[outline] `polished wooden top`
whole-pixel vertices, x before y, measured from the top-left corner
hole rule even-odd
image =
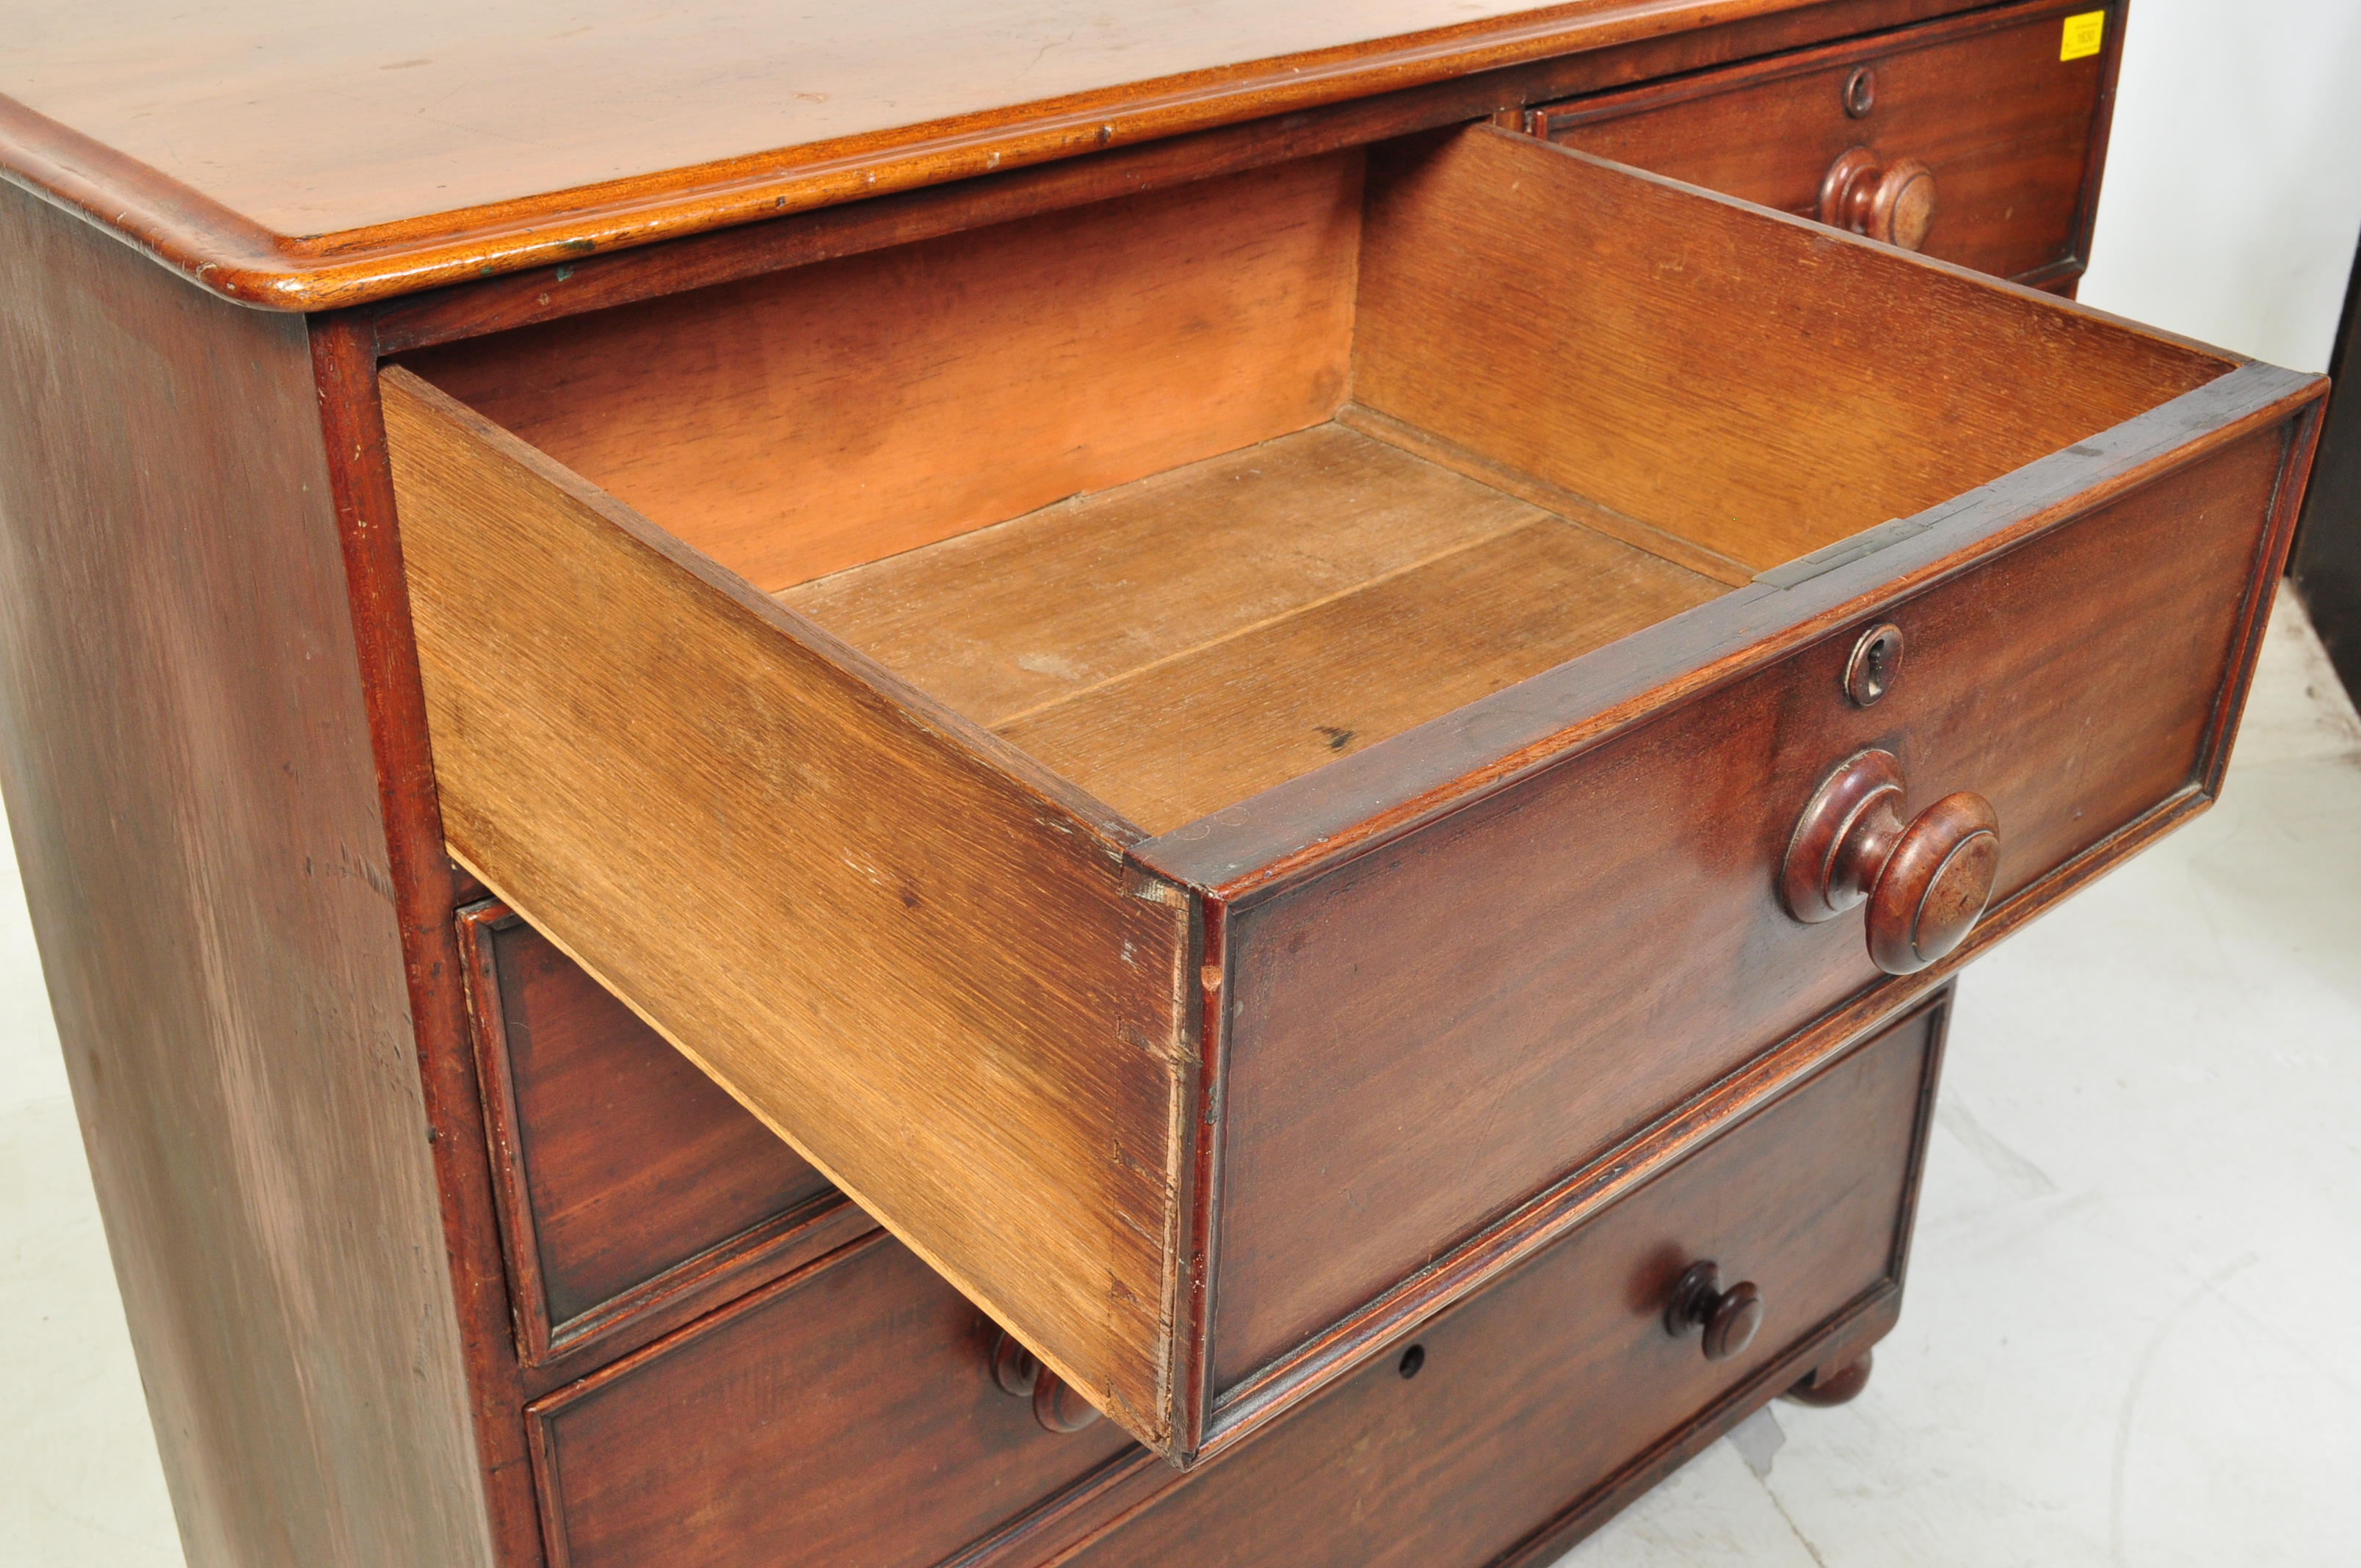
[[[858,6],[583,4],[250,0],[236,6],[192,6],[176,0],[16,6],[0,51],[0,170],[128,236],[218,293],[286,310],[345,305],[634,244],[1804,5],[1809,0],[1591,0],[1536,8],[1521,0],[870,0]]]

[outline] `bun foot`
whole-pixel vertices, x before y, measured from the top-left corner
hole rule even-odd
[[[1784,1398],[1812,1407],[1830,1407],[1847,1402],[1858,1396],[1865,1387],[1872,1368],[1872,1354],[1866,1348],[1849,1362],[1817,1369],[1786,1389]]]

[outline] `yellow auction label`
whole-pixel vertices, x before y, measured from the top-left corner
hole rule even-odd
[[[2062,62],[2095,55],[2100,52],[2105,17],[2104,11],[2093,11],[2068,16],[2064,19],[2059,58]]]

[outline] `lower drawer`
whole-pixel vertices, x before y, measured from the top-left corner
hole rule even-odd
[[[592,1367],[874,1228],[871,1219],[545,938],[496,902],[461,911],[457,923],[468,962],[467,989],[521,1358],[539,1387]]]
[[[1123,1431],[1102,1420],[1071,1433],[1047,1431],[1028,1400],[1005,1393],[993,1375],[997,1328],[902,1246],[878,1232],[528,1409],[551,1568],[744,1568],[791,1562],[800,1568],[926,1568],[1134,1447]]]
[[[1268,1432],[1170,1489],[1066,1562],[1086,1568],[1289,1564],[1289,1568],[1433,1568],[1548,1560],[1745,1415],[1810,1372],[1861,1352],[1894,1321],[1950,994],[1949,989],[1565,1237],[1496,1286],[1420,1328],[1413,1338]],[[1755,1292],[1762,1312],[1752,1342],[1719,1361],[1703,1354],[1706,1332],[1669,1332],[1666,1310],[1683,1277],[1703,1261],[1715,1264],[1725,1293]]]
[[[1083,1563],[1444,1568],[1559,1549],[1754,1407],[1814,1368],[1853,1355],[1894,1321],[1949,990],[1670,1168],[1489,1289],[1435,1318],[1360,1372],[1216,1462],[1180,1475],[1106,1422],[1054,1433],[994,1381],[995,1328],[890,1238],[873,1235],[531,1407],[547,1538],[555,1568],[653,1563],[734,1568],[790,1559],[801,1568]],[[1717,1265],[1724,1356],[1705,1354],[1712,1324],[1672,1333],[1666,1310],[1682,1279],[1706,1261]],[[1759,1325],[1744,1337],[1747,1294],[1760,1301]]]

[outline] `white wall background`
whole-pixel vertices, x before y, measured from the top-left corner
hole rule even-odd
[[[0,1114],[31,1102],[68,1096],[69,1087],[36,949],[13,846],[0,845]]]
[[[2325,369],[2361,224],[2361,0],[2132,0],[2111,144],[2091,262],[2079,297],[2105,310],[2295,369]]]

